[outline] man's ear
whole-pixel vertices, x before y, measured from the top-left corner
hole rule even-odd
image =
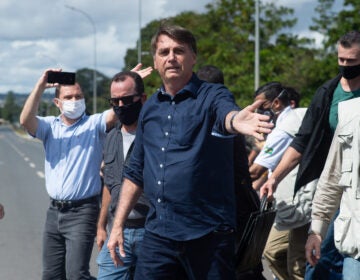
[[[278,98],[275,98],[274,102],[273,100],[273,106],[277,108],[281,107],[281,103],[279,99]]]
[[[197,56],[194,52],[193,54],[193,58],[194,62],[193,61],[193,66],[196,64],[197,60]]]
[[[57,108],[58,107],[60,110],[60,104],[58,103],[60,103],[59,99],[55,98],[54,97],[53,102]]]
[[[155,59],[155,54],[153,57],[153,67],[156,71],[157,69],[157,67]]]

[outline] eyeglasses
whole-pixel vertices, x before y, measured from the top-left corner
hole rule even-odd
[[[131,94],[133,95],[129,95],[117,98],[108,98],[108,100],[111,106],[119,106],[119,101],[122,101],[123,105],[129,105],[135,102],[133,101],[135,96],[140,96],[137,94]]]

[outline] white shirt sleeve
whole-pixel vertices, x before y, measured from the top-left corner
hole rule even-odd
[[[269,134],[267,138],[263,148],[253,163],[266,167],[272,171],[276,167],[285,151],[288,147],[292,141],[293,137],[284,131],[275,127],[273,131]]]

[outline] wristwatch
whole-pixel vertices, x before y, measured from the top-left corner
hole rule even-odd
[[[321,236],[321,234],[313,231],[312,229],[309,229],[308,233],[308,237],[310,235],[316,235]]]

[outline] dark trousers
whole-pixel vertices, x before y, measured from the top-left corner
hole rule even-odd
[[[143,240],[141,252],[139,256],[135,272],[135,280],[141,280],[145,279],[150,280],[175,280],[186,279],[193,280],[212,279],[216,280],[221,279],[231,280],[235,279],[234,262],[234,250],[235,234],[232,232],[213,232],[197,239],[186,241],[175,241],[170,239],[164,238],[146,231]]]
[[[91,279],[89,269],[89,265],[96,232],[96,226],[99,210],[99,206],[97,202],[90,202],[77,207],[61,210],[51,205],[48,210],[46,220],[43,239],[43,280],[60,280]]]

